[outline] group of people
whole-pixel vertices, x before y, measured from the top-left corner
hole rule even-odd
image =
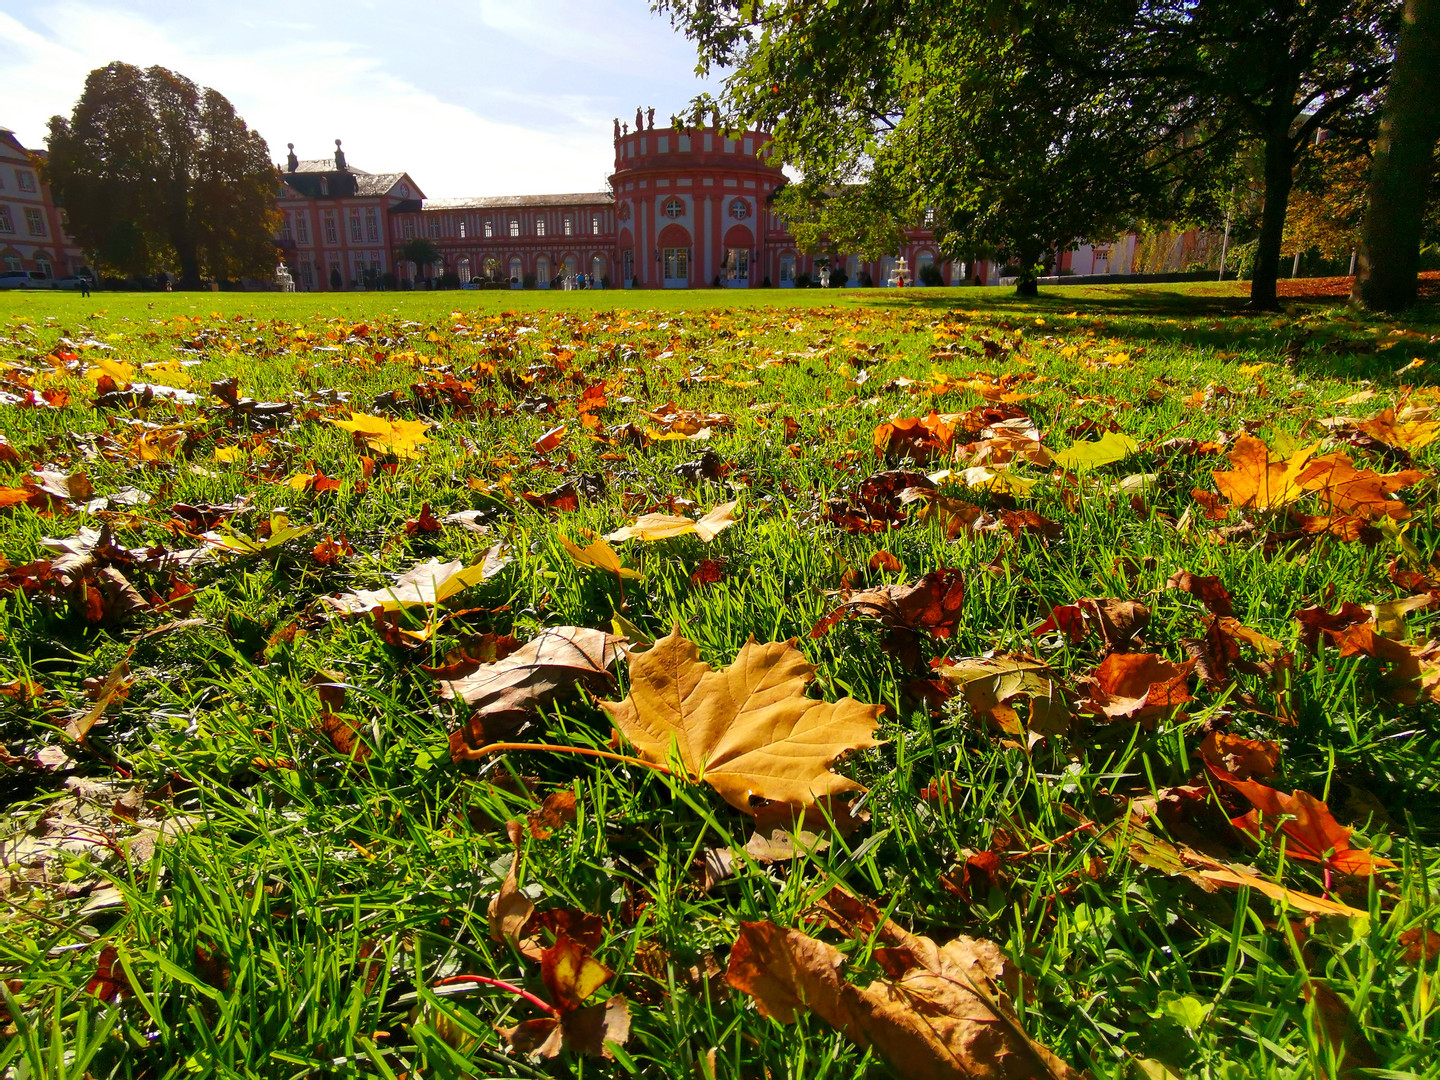
[[[570,275],[561,275],[559,279],[562,289],[566,291],[589,289],[596,287],[596,282],[592,275],[577,272]]]

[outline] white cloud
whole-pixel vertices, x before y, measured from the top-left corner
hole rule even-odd
[[[292,140],[300,157],[325,157],[340,136],[351,164],[374,172],[407,170],[431,197],[596,190],[613,163],[610,117],[632,115],[635,102],[654,103],[661,117],[682,105],[698,88],[689,70],[689,47],[644,11],[643,0],[531,0],[519,3],[438,4],[404,11],[389,5],[320,3],[298,10],[280,0],[253,0],[241,13],[218,15],[206,5],[146,5],[143,14],[119,4],[72,0],[20,12],[17,0],[0,0],[0,125],[12,127],[26,145],[42,146],[47,118],[70,111],[88,71],[116,59],[143,66],[159,63],[227,95],[247,121],[264,135],[277,162]]]

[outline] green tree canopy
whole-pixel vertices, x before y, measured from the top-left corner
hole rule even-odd
[[[429,280],[429,269],[440,260],[440,253],[437,247],[430,239],[423,237],[416,237],[407,241],[400,250],[401,258],[416,265],[422,279]]]
[[[91,71],[70,118],[55,115],[49,123],[47,179],[66,210],[75,238],[102,270],[129,276],[177,270],[182,285],[195,286],[203,276],[222,278],[267,274],[274,267],[279,179],[262,136],[248,128],[223,95],[159,66],[144,70],[119,62]]]
[[[1318,128],[1370,128],[1389,69],[1400,0],[1035,0],[841,0],[810,4],[784,0],[655,0],[698,45],[702,66],[730,65],[721,106],[731,121],[772,129],[778,151],[814,189],[878,179],[906,196],[905,213],[932,207],[947,254],[995,252],[1030,268],[1081,238],[1102,239],[1137,218],[1213,221],[1235,152],[1251,143],[1263,148],[1266,187],[1252,302],[1272,305],[1291,176],[1297,157]]]

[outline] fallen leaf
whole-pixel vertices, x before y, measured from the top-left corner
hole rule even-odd
[[[1177,663],[1150,653],[1113,653],[1107,656],[1089,679],[1090,695],[1080,708],[1111,720],[1126,719],[1147,720],[1169,713],[1176,706],[1192,699],[1185,683],[1194,664],[1193,660]]]
[[[1201,751],[1205,760],[1225,770],[1239,779],[1248,779],[1252,777],[1267,778],[1275,773],[1281,754],[1280,745],[1272,741],[1252,739],[1211,730],[1202,742]]]
[[[1081,473],[1123,460],[1138,450],[1139,444],[1134,438],[1117,431],[1107,431],[1096,441],[1077,442],[1063,451],[1053,454],[1053,463],[1068,472]]]
[[[619,554],[603,539],[593,539],[583,548],[563,536],[560,540],[565,551],[576,564],[613,573],[623,578],[638,579],[642,577],[641,571],[622,566]]]
[[[464,678],[439,682],[439,693],[443,699],[460,701],[474,709],[466,724],[449,737],[453,761],[482,756],[478,750],[511,734],[542,705],[552,702],[578,685],[598,691],[613,683],[609,670],[620,656],[620,639],[601,630],[569,626],[546,629],[529,642],[502,659],[482,666]]]
[[[822,797],[863,788],[856,782],[830,771],[830,766],[842,752],[879,746],[872,736],[882,707],[845,698],[830,704],[803,695],[816,670],[791,641],[761,644],[749,640],[728,668],[716,671],[700,660],[697,647],[680,635],[678,626],[648,650],[629,656],[630,693],[624,701],[600,703],[622,734],[649,761],[678,768],[685,780],[707,783],[738,811],[753,814],[752,797],[806,807]]]
[[[1320,443],[1316,443],[1295,453],[1285,462],[1271,462],[1269,449],[1264,442],[1248,434],[1241,434],[1229,456],[1232,471],[1216,471],[1212,473],[1218,490],[1233,506],[1260,509],[1273,509],[1297,500],[1306,492],[1298,481]]]
[[[1351,830],[1341,825],[1334,819],[1325,803],[1302,791],[1287,795],[1276,789],[1232,775],[1211,764],[1210,771],[1221,781],[1245,797],[1255,809],[1231,822],[1236,828],[1256,838],[1271,837],[1278,831],[1286,837],[1286,851],[1289,857],[1315,862],[1342,873],[1368,877],[1377,868],[1394,867],[1394,863],[1365,849],[1351,849],[1350,841]]]
[[[991,942],[962,936],[939,948],[929,939],[903,933],[886,919],[879,932],[888,947],[883,956],[888,974],[863,987],[847,982],[842,973],[846,958],[840,950],[803,933],[767,922],[744,922],[730,956],[725,982],[754,998],[762,1014],[785,1024],[793,1023],[803,1011],[812,1012],[860,1046],[874,1046],[906,1080],[1041,1080],[1079,1080],[1080,1075],[1024,1033],[1002,986],[1006,965],[1002,952]]]
[[[351,411],[351,420],[339,420],[326,418],[326,422],[351,432],[362,439],[374,451],[391,454],[402,460],[417,460],[420,455],[419,447],[428,442],[425,434],[429,426],[425,421],[373,416]]]
[[[398,577],[391,587],[373,590],[359,590],[337,596],[320,597],[321,602],[340,614],[353,616],[377,609],[389,612],[412,606],[431,606],[445,602],[465,589],[493,577],[505,564],[493,547],[483,561],[467,566],[458,560],[443,563],[433,558],[417,565]]]
[[[718,505],[697,521],[687,517],[659,514],[642,515],[634,524],[615,530],[604,538],[610,542],[619,542],[631,539],[640,539],[650,542],[693,534],[706,543],[710,542],[723,530],[736,523],[733,513],[737,503],[733,501]]]

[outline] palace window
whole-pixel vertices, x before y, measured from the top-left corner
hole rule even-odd
[[[782,285],[793,284],[795,279],[796,259],[794,255],[788,253],[781,256],[779,264],[779,280]]]
[[[542,237],[546,235],[546,223],[544,217],[538,217],[536,221],[536,235]]]
[[[742,248],[730,248],[727,254],[724,266],[726,281],[749,281],[750,250]]]
[[[308,245],[309,241],[308,224],[308,216],[303,213],[296,213],[294,219],[296,239],[298,243]]]
[[[407,240],[413,239],[415,235],[414,224],[412,221],[405,221],[402,228],[403,238]]]
[[[36,192],[36,182],[34,174],[28,171],[20,170],[16,170],[17,182],[20,190],[26,192]]]
[[[509,236],[517,239],[520,235],[520,223],[518,218],[511,218],[509,221]]]
[[[338,231],[334,211],[326,211],[324,222],[326,243],[333,245],[338,243]]]
[[[5,190],[5,185],[4,181],[3,176],[0,176],[0,191]]]
[[[493,237],[493,223],[490,219],[486,219],[483,224],[483,236],[488,239]]]
[[[13,234],[15,230],[10,208],[4,205],[0,205],[0,233],[9,234]]]
[[[511,258],[509,262],[509,273],[512,284],[521,282],[523,277],[522,260],[517,256]]]
[[[457,267],[457,272],[459,279],[462,284],[468,284],[471,279],[471,265],[468,258],[462,257],[459,261]],[[464,224],[462,221],[461,228],[463,233]]]
[[[573,217],[570,215],[565,215],[563,221],[563,231],[565,236],[570,236],[574,234],[574,228]]]
[[[623,284],[628,285],[634,276],[634,262],[633,251],[628,249],[622,252],[622,264]]]
[[[669,141],[668,136],[662,135],[657,137],[657,152],[662,153],[668,153],[669,147]]]
[[[5,267],[7,272],[13,272],[23,270],[23,265],[21,259],[17,256],[5,256]]]
[[[458,236],[461,240],[467,238],[467,222],[462,218],[458,223]],[[468,272],[468,260],[466,266]],[[468,282],[468,277],[466,279]]]
[[[37,208],[26,208],[26,218],[29,235],[37,237],[45,236],[46,232],[42,212]]]
[[[282,222],[280,233],[280,239],[283,244],[290,245],[293,241],[293,237],[290,217],[287,215]]]
[[[669,281],[688,280],[689,275],[688,266],[689,249],[685,247],[673,247],[663,249],[663,266],[664,278]]]
[[[367,239],[371,242],[377,242],[380,238],[378,216],[375,209],[371,208],[366,210],[366,225]]]
[[[314,290],[314,271],[312,262],[307,259],[300,264],[301,278],[305,292]]]
[[[329,196],[329,182],[328,177],[324,176],[319,177],[320,194],[323,196]]]
[[[432,220],[429,226],[429,234],[432,239],[439,239],[441,236],[441,222],[438,220]]]
[[[600,215],[592,215],[591,222],[591,227],[592,235],[600,235],[601,230]]]
[[[663,204],[663,212],[668,218],[676,219],[685,215],[685,205],[682,199],[672,197]]]
[[[691,150],[691,137],[687,134],[680,134],[678,137],[678,150],[681,152],[687,152]]]
[[[360,214],[358,209],[352,208],[349,213],[350,233],[350,238],[352,242],[358,243],[362,241],[363,235]]]
[[[38,271],[47,278],[53,277],[53,267],[48,257],[42,255],[36,256],[36,264]]]
[[[547,257],[543,255],[537,258],[536,265],[536,273],[537,283],[542,287],[548,287],[552,278],[550,261]]]
[[[745,200],[737,198],[730,203],[729,208],[729,213],[732,218],[736,220],[745,220],[749,215],[749,206]]]

